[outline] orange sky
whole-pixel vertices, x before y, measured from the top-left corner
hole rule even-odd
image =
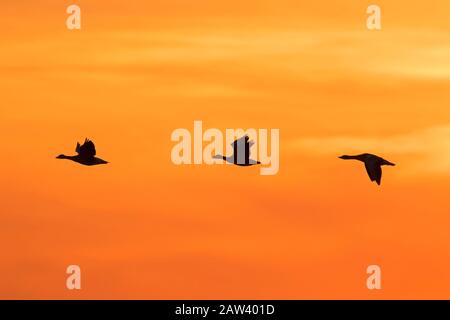
[[[450,200],[447,194],[450,186],[450,36],[450,3],[446,0],[413,1],[375,1],[382,8],[382,31],[367,31],[365,22],[367,2],[356,0],[330,1],[279,0],[218,1],[196,0],[74,1],[82,8],[82,31],[68,31],[65,26],[67,1],[45,0],[41,1],[3,1],[0,5],[0,120],[2,137],[0,201],[0,298],[278,299],[331,298],[450,298]],[[171,132],[178,127],[192,130],[193,120],[202,120],[205,128],[280,128],[280,172],[274,176],[260,176],[259,169],[228,166],[175,166],[170,162]],[[385,169],[382,187],[369,182],[362,165],[336,159],[341,153],[374,152],[398,164]],[[77,143],[87,137],[95,141],[99,156],[111,162],[108,166],[87,167],[54,158],[61,153],[72,154]],[[382,266],[382,291],[367,291],[365,270],[370,263]],[[78,264],[82,271],[82,290],[76,292],[65,289],[67,265]]]

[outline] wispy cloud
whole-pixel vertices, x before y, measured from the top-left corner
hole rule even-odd
[[[375,153],[381,156],[392,157],[400,157],[404,160],[401,165],[403,172],[412,173],[450,173],[450,125],[438,126],[403,134],[393,135],[385,137],[358,137],[349,135],[343,136],[313,137],[300,138],[289,142],[289,148],[303,153],[314,154],[318,156],[337,155],[355,153],[370,152]]]
[[[24,39],[2,46],[0,68],[36,65],[40,66],[64,68],[73,67],[116,67],[120,66],[165,67],[199,66],[220,63],[232,65],[239,61],[252,71],[261,69],[282,75],[291,75],[310,78],[317,72],[319,79],[336,74],[343,76],[354,73],[387,77],[439,79],[450,79],[450,64],[447,58],[450,52],[447,32],[395,30],[378,34],[361,31],[338,30],[334,31],[302,31],[290,29],[249,31],[245,32],[231,28],[221,32],[206,30],[188,32],[184,29],[174,29],[170,31],[147,30],[133,31],[90,32],[82,37],[73,39],[58,35],[57,41],[53,38],[42,38],[38,43],[33,39]],[[84,51],[74,50],[81,45],[88,45]],[[34,48],[31,60],[29,47]]]

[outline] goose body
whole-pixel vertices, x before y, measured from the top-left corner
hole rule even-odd
[[[63,154],[57,156],[57,159],[65,159],[73,161],[79,163],[83,165],[90,166],[103,164],[107,164],[108,162],[102,159],[95,157],[96,153],[95,145],[91,140],[85,139],[84,145],[80,145],[78,142],[76,148],[77,155],[71,156],[67,156]]]
[[[338,158],[346,160],[358,160],[364,162],[366,170],[368,174],[371,181],[375,181],[379,185],[381,184],[382,172],[382,166],[386,165],[391,166],[395,166],[395,164],[388,161],[378,156],[372,154],[364,153],[365,154],[356,155],[350,156],[352,155],[344,155]]]
[[[216,155],[212,158],[217,159],[222,159],[227,162],[235,165],[242,166],[250,166],[260,164],[260,162],[252,159],[250,159],[251,152],[250,149],[253,145],[255,141],[251,141],[247,135],[236,140],[231,144],[233,147],[233,154],[230,156]]]

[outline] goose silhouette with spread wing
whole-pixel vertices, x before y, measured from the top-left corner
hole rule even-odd
[[[233,148],[233,154],[230,156],[216,155],[212,157],[215,159],[222,159],[229,163],[234,164],[240,166],[250,166],[260,164],[260,162],[252,159],[250,159],[251,152],[250,149],[254,144],[254,141],[251,141],[247,135],[246,135],[236,140],[231,144]]]
[[[351,156],[345,155],[338,157],[345,160],[358,160],[364,162],[367,172],[371,181],[375,181],[379,185],[381,184],[382,172],[382,166],[386,165],[391,166],[395,166],[395,164],[388,161],[378,156],[371,154],[366,153],[358,155]]]
[[[80,145],[78,142],[75,150],[78,154],[74,156],[67,156],[63,154],[56,157],[58,159],[65,159],[74,161],[83,165],[90,166],[103,164],[107,164],[108,162],[102,159],[95,157],[96,151],[94,143],[86,138],[84,144]]]

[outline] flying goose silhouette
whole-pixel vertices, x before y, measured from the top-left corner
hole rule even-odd
[[[364,162],[366,169],[371,181],[376,181],[379,186],[381,184],[382,172],[381,166],[385,165],[394,166],[396,165],[382,158],[372,154],[365,153],[358,155],[351,156],[345,155],[338,157],[345,160],[358,160]]]
[[[254,145],[254,141],[250,141],[248,136],[246,135],[236,140],[231,144],[233,147],[233,154],[227,157],[222,155],[216,155],[212,157],[215,159],[222,159],[229,163],[241,166],[250,166],[260,164],[260,162],[255,160],[250,159],[250,148]]]
[[[66,159],[74,161],[79,163],[83,165],[90,166],[103,164],[107,164],[108,162],[96,157],[96,151],[94,143],[86,138],[84,144],[81,146],[78,142],[75,151],[79,154],[74,156],[67,156],[63,154],[56,157],[58,159]]]

